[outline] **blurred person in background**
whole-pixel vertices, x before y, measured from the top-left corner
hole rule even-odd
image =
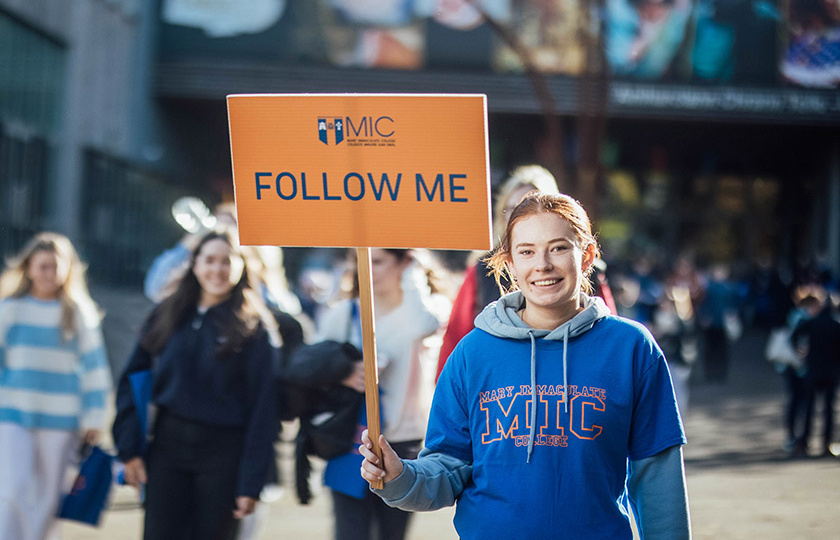
[[[723,264],[714,264],[710,270],[707,283],[702,294],[702,299],[697,309],[698,322],[703,336],[703,360],[705,379],[708,382],[724,383],[728,376],[731,351],[730,343],[740,337],[741,325],[735,288],[729,280],[729,268]]]
[[[784,326],[788,323],[787,317],[795,307],[793,299],[794,291],[792,286],[793,276],[791,272],[781,265],[774,264],[768,256],[761,256],[758,261],[756,267],[752,273],[750,285],[752,302],[754,306],[753,325],[770,330]]]
[[[629,514],[634,513],[640,537],[650,540],[687,540],[691,535],[682,453],[685,438],[665,358],[649,332],[640,324],[613,316],[600,298],[591,296],[590,274],[599,249],[585,210],[571,196],[531,193],[514,209],[498,250],[489,261],[500,284],[504,273],[515,290],[481,311],[474,329],[459,343],[438,379],[423,452],[417,460],[401,460],[388,443],[386,435],[379,436],[382,460],[373,453],[367,431],[363,435],[361,476],[369,481],[384,480],[384,490],[372,490],[393,506],[413,510],[433,510],[458,503],[453,524],[462,539],[487,539],[501,534],[521,538],[579,538],[613,540],[633,538]]]
[[[314,321],[318,319],[324,307],[336,294],[341,278],[341,272],[332,261],[314,261],[310,259],[304,263],[303,269],[299,273],[295,291],[300,301],[303,312],[310,320]]]
[[[700,304],[704,298],[705,290],[702,278],[695,266],[691,256],[686,253],[677,257],[673,264],[669,273],[665,276],[664,283],[665,290],[673,291],[677,290],[681,291],[680,297],[684,299],[684,309],[691,309],[694,316],[696,317]]]
[[[173,203],[171,212],[175,221],[187,232],[176,245],[166,250],[154,259],[144,279],[144,295],[155,303],[159,303],[167,296],[172,293],[185,272],[190,260],[190,256],[197,244],[206,232],[217,226],[236,226],[235,209],[231,204],[220,204],[212,214],[200,199],[193,197],[183,197]]]
[[[41,540],[57,538],[59,534],[56,517],[62,491],[66,488],[65,474],[80,444],[91,445],[98,441],[104,422],[106,396],[111,388],[111,376],[103,343],[100,314],[88,291],[84,266],[69,239],[59,234],[44,232],[33,237],[16,256],[10,259],[0,279],[0,447],[0,540]]]
[[[158,303],[171,293],[183,275],[189,262],[191,253],[202,237],[209,231],[217,227],[236,229],[236,207],[230,203],[221,203],[215,207],[215,211],[211,214],[201,200],[193,197],[184,197],[173,204],[172,214],[179,225],[187,232],[176,245],[157,256],[150,266],[144,281],[144,294],[153,302]],[[253,269],[259,271],[259,288],[269,306],[297,317],[302,313],[300,301],[290,289],[285,274],[282,248],[275,246],[250,246],[245,253]]]
[[[689,402],[689,381],[692,367],[697,357],[697,344],[693,314],[690,309],[685,307],[686,298],[680,289],[663,294],[654,313],[650,329],[666,358],[672,378],[675,393],[680,412],[683,417],[687,414]]]
[[[840,379],[840,322],[837,321],[834,307],[830,301],[812,302],[805,307],[811,317],[801,320],[791,335],[791,341],[800,356],[804,358],[806,369],[804,384],[805,421],[802,435],[798,438],[795,453],[802,455],[807,455],[816,400],[818,395],[823,398],[823,429],[820,453],[825,456],[833,455],[834,404],[838,383]]]
[[[665,292],[665,288],[657,272],[653,257],[646,255],[640,255],[633,259],[628,270],[620,275],[616,281],[618,314],[646,325],[651,324],[661,298]]]
[[[450,306],[440,306],[441,297],[436,294],[435,280],[428,267],[419,263],[415,250],[375,248],[371,250],[371,266],[376,337],[376,346],[381,397],[382,432],[390,438],[397,454],[406,459],[414,459],[422,447],[433,386],[432,377],[437,352],[434,337],[441,329],[441,321]],[[358,474],[362,459],[357,450],[361,429],[354,434],[352,452],[327,462],[324,483],[332,492],[336,540],[399,540],[405,537],[410,513],[390,507],[367,489],[367,484]],[[361,352],[362,338],[357,276],[354,276],[352,297],[339,301],[325,311],[318,323],[318,340],[348,341]],[[357,362],[352,372],[341,383],[361,393],[365,391],[363,362]]]
[[[807,446],[801,441],[805,420],[805,379],[807,368],[803,357],[797,351],[792,339],[793,331],[803,322],[816,316],[824,302],[820,290],[802,287],[796,290],[794,305],[787,317],[787,325],[771,330],[765,349],[765,355],[779,374],[783,377],[787,399],[784,415],[784,425],[787,437],[783,449],[792,457],[805,457]]]
[[[287,388],[282,378],[282,361],[308,340],[314,331],[314,325],[310,319],[301,313],[295,316],[283,310],[280,306],[290,306],[293,310],[298,298],[289,290],[285,277],[281,248],[272,246],[240,246],[241,253],[255,286],[259,291],[279,330],[281,345],[280,358],[273,365],[274,384],[276,388],[276,413],[275,417],[276,435],[275,439],[279,441],[282,435],[283,421],[288,418]],[[254,512],[240,520],[237,540],[257,540],[266,525],[269,515],[268,504],[279,500],[283,494],[281,472],[276,458],[271,463],[267,481],[260,495],[259,502],[267,504],[257,504]],[[273,299],[286,299],[280,301]]]
[[[232,203],[219,203],[212,214],[200,199],[193,197],[184,197],[174,203],[172,209],[173,218],[186,232],[178,244],[160,254],[153,262],[148,271],[144,283],[144,293],[152,301],[159,303],[172,293],[188,269],[191,253],[208,232],[217,228],[227,228],[234,234],[236,230],[236,209]],[[275,246],[239,246],[240,252],[246,263],[253,283],[276,321],[283,345],[283,355],[290,355],[294,349],[309,339],[314,331],[314,324],[303,312],[298,298],[289,288],[284,267],[282,248]],[[266,523],[268,508],[264,505],[259,505],[254,513],[247,516],[240,524],[237,540],[250,540],[256,538]],[[275,502],[282,494],[280,470],[273,461],[268,483],[260,498],[264,502]],[[277,426],[278,439],[282,430],[283,408],[287,406],[283,382],[278,379]],[[277,365],[274,370],[279,374],[281,366]]]
[[[145,486],[144,538],[148,540],[234,540],[239,520],[253,512],[274,460],[273,442],[277,433],[274,368],[278,363],[280,339],[276,324],[252,281],[249,269],[230,230],[213,230],[202,235],[190,256],[188,269],[169,296],[163,299],[145,322],[138,342],[119,381],[113,433],[119,459],[125,464],[125,482],[135,487]],[[146,438],[133,400],[129,375],[150,369],[153,377],[151,401],[157,412],[151,426],[153,436],[144,456],[142,449]]]

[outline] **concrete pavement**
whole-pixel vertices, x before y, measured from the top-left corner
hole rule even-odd
[[[708,385],[699,381],[692,384],[690,408],[684,417],[689,444],[685,447],[686,467],[695,540],[729,539],[734,540],[840,539],[840,460],[814,457],[789,461],[782,450],[783,434],[781,423],[784,395],[780,378],[762,357],[765,334],[750,329],[734,347],[731,374],[726,385]],[[278,501],[267,506],[268,518],[261,538],[271,540],[307,538],[330,539],[332,526],[329,494],[320,488],[318,471],[313,473],[314,502],[307,506],[297,505],[291,484],[291,443],[285,442],[279,445],[284,476],[288,484],[285,495]],[[64,540],[139,540],[142,536],[142,517],[132,489],[121,487],[114,490],[111,507],[98,529],[66,524]],[[137,316],[150,306],[138,295],[102,290],[93,293],[108,311],[105,330],[113,364],[119,366],[130,348],[139,324]],[[453,510],[448,510],[416,515],[410,529],[409,540],[445,540],[457,538],[451,523]],[[820,416],[815,422],[814,433],[821,432]],[[295,430],[288,429],[284,431],[290,438]]]

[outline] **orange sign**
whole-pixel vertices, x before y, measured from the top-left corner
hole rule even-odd
[[[310,94],[290,95],[233,95],[227,96],[236,207],[242,244],[254,245],[466,249],[490,249],[490,229],[489,166],[487,146],[486,95]]]

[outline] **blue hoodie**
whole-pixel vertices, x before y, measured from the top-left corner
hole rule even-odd
[[[602,300],[581,295],[582,312],[553,331],[533,329],[524,324],[517,313],[524,305],[524,296],[516,291],[489,305],[476,319],[476,328],[461,341],[448,360],[437,385],[423,452],[418,460],[405,462],[404,472],[378,492],[388,504],[410,510],[432,510],[458,501],[454,524],[463,539],[487,538],[501,534],[508,538],[543,538],[632,539],[628,510],[632,506],[641,525],[651,524],[642,538],[686,538],[690,536],[680,447],[685,439],[665,359],[649,332],[637,323],[610,315]],[[666,495],[664,507],[659,496],[656,510],[649,512],[645,500],[649,494]]]

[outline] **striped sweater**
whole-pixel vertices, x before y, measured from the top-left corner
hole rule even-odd
[[[72,339],[63,339],[60,326],[61,305],[59,300],[44,301],[28,296],[0,301],[0,422],[14,423],[30,429],[53,429],[71,431],[103,428],[106,398],[111,386],[111,376],[106,356],[99,322],[84,317],[80,309],[76,317],[78,330]]]

